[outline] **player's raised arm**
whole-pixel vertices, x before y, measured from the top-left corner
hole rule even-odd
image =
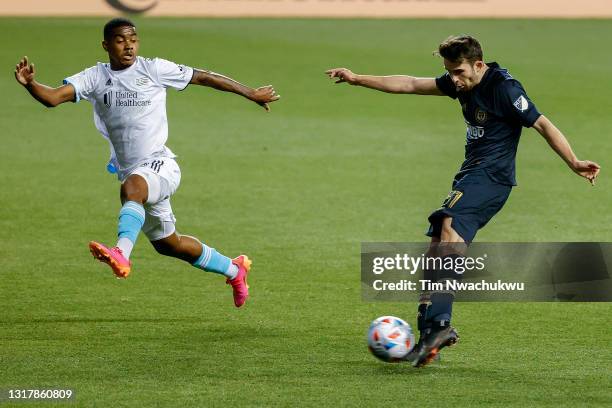
[[[358,75],[345,68],[336,68],[325,71],[330,78],[337,78],[336,84],[345,82],[351,84],[390,93],[429,95],[441,96],[445,95],[436,86],[435,78],[422,78],[404,75],[379,76],[365,75]]]
[[[190,83],[198,85],[207,86],[222,91],[235,93],[244,97],[258,104],[268,111],[270,110],[269,103],[273,102],[279,99],[281,95],[277,95],[272,85],[269,85],[257,88],[251,88],[240,83],[230,78],[220,74],[204,70],[194,69],[194,73]]]
[[[547,118],[541,114],[533,126],[546,140],[551,147],[567,164],[575,173],[587,179],[593,186],[600,171],[600,166],[594,162],[586,160],[579,160],[573,152],[569,143],[561,131]]]
[[[75,90],[73,86],[69,84],[54,88],[38,83],[35,79],[35,69],[34,64],[30,64],[27,56],[24,56],[16,66],[15,73],[15,77],[18,82],[28,90],[28,91],[34,98],[47,107],[54,107],[62,103],[76,100],[75,99]]]

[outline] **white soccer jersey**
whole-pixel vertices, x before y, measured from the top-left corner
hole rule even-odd
[[[165,145],[168,135],[168,127],[166,109],[166,88],[170,87],[179,90],[185,89],[192,78],[194,69],[159,58],[153,59],[138,57],[133,65],[123,70],[112,71],[109,63],[100,63],[64,80],[74,86],[76,93],[76,102],[84,98],[93,104],[95,127],[111,143],[111,159],[118,171],[119,180],[123,180],[142,162],[155,157],[176,157]]]

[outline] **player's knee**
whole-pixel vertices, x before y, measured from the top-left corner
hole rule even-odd
[[[141,176],[137,175],[131,175],[122,183],[120,192],[121,202],[132,201],[144,204],[146,202],[148,194],[148,187],[146,181]]]
[[[442,223],[440,237],[440,241],[444,243],[449,242],[463,242],[463,240],[459,234],[452,228],[452,217],[445,217]]]
[[[452,235],[456,234],[456,233],[452,227],[450,222],[443,222],[441,229],[440,236],[440,241],[443,242],[451,242]],[[444,220],[446,221],[448,218]]]

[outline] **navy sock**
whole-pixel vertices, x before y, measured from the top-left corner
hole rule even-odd
[[[422,337],[428,329],[431,328],[431,322],[427,322],[427,314],[429,303],[421,303],[418,305],[417,320],[417,329]]]
[[[452,307],[454,299],[454,294],[450,293],[434,292],[431,296],[431,304],[427,311],[427,319],[432,329],[436,330],[447,327],[450,325],[452,314]]]
[[[431,305],[428,307],[426,319],[427,323],[431,329],[438,330],[450,326],[452,315],[452,308],[455,295],[453,292],[443,291],[431,293],[430,297]],[[437,272],[437,281],[442,283],[448,280],[461,280],[463,274],[457,273],[452,269],[442,269]],[[450,254],[442,258],[442,265],[445,265],[449,262],[455,263],[458,258],[462,258],[462,255],[456,254]]]

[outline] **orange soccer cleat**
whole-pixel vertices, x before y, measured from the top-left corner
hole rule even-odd
[[[124,257],[122,251],[117,247],[110,248],[100,243],[93,241],[89,242],[89,249],[93,256],[101,262],[108,264],[112,269],[116,277],[126,279],[131,270],[131,264],[129,260]]]

